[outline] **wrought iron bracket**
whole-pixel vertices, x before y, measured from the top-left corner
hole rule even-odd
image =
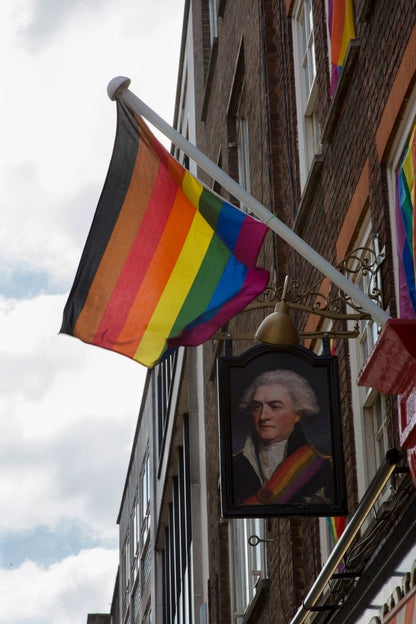
[[[359,322],[363,320],[372,320],[372,316],[353,302],[351,298],[337,288],[334,284],[330,284],[328,295],[322,292],[322,279],[304,292],[300,292],[301,286],[300,282],[292,279],[284,293],[284,301],[291,309],[322,317],[334,321],[351,321],[355,325],[349,330],[335,330],[331,329],[311,332],[298,332],[301,338],[328,338],[347,339],[356,338],[360,333]],[[346,275],[353,277],[354,281],[361,284],[367,295],[382,308],[382,296],[379,271],[381,265],[385,258],[385,249],[379,250],[378,235],[374,233],[371,238],[372,247],[360,247],[350,252],[336,267],[340,271]],[[243,312],[262,309],[272,309],[282,298],[283,288],[274,288],[269,286],[256,300],[245,308]],[[220,331],[212,336],[212,340],[254,340],[254,335],[250,332],[240,332],[232,333],[225,331]]]

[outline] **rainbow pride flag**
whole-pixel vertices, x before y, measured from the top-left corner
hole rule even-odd
[[[330,37],[331,51],[331,96],[333,95],[344,61],[350,40],[355,38],[355,34],[353,8],[352,0],[329,0],[328,5],[328,21]]]
[[[327,519],[329,530],[332,540],[334,546],[336,545],[342,534],[345,528],[345,516],[340,516],[338,517],[327,517]],[[337,568],[338,572],[342,572],[345,568],[345,561],[346,560],[342,559]]]
[[[340,516],[338,517],[327,517],[327,521],[334,546],[337,543],[343,532],[345,528],[345,516]]]
[[[412,131],[396,174],[396,196],[395,209],[396,231],[397,249],[399,269],[399,302],[401,318],[416,318],[416,299],[414,246],[415,236],[415,182],[416,160],[416,126]]]
[[[200,345],[265,289],[268,282],[269,272],[256,266],[256,259],[267,229],[265,225],[235,208],[207,189],[176,161],[155,138],[141,119],[130,112],[123,103],[118,102],[116,139],[108,173],[72,288],[64,310],[61,332],[74,336],[85,342],[118,352],[150,368],[178,345]]]

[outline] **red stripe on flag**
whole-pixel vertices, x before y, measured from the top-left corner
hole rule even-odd
[[[178,192],[168,221],[145,277],[137,294],[136,300],[132,306],[125,324],[118,338],[118,342],[129,347],[123,347],[124,353],[131,357],[134,356],[171,275],[184,245],[195,215],[195,208],[184,195],[178,187]],[[137,326],[140,318],[141,326]]]
[[[92,343],[108,348],[112,348],[124,326],[131,307],[135,300],[138,292],[150,265],[170,215],[172,207],[178,188],[163,166],[159,166],[158,172],[149,202],[139,230],[131,248],[129,254],[101,321],[97,332]]]

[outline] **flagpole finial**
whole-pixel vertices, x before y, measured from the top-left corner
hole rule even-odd
[[[128,88],[131,82],[129,78],[123,76],[119,76],[112,79],[109,83],[107,87],[107,93],[110,99],[113,101],[117,99],[123,89]]]

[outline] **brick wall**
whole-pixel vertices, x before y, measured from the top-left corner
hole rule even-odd
[[[331,263],[336,264],[351,247],[365,211],[370,211],[374,231],[378,232],[381,246],[386,246],[387,257],[382,267],[384,304],[394,316],[396,310],[386,175],[386,162],[403,107],[415,80],[415,62],[411,63],[416,17],[415,4],[406,0],[379,0],[375,4],[356,0],[358,54],[339,101],[330,137],[322,147],[323,165],[304,208],[305,216],[299,226],[299,234]],[[218,49],[211,80],[207,83],[203,0],[193,0],[193,16],[197,125],[197,145],[216,162],[221,154],[222,167],[236,176],[235,153],[230,146],[230,119],[228,114],[239,52],[244,46],[244,78],[249,124],[252,194],[292,227],[295,222],[301,199],[297,139],[296,105],[292,45],[292,16],[295,2],[284,0],[229,0],[224,3],[223,17],[218,20]],[[252,622],[268,622],[268,612],[273,613],[273,622],[289,621],[320,569],[318,524],[316,519],[273,520],[268,521],[268,562],[270,582],[266,603],[257,606]],[[226,522],[220,520],[217,396],[214,378],[206,383],[206,423],[211,597],[210,622],[230,622],[228,562]],[[337,340],[335,348],[339,363],[346,483],[350,511],[356,507],[355,448],[351,401],[351,383],[347,341]],[[260,255],[260,263],[277,272],[278,286],[282,285],[285,274],[299,280],[304,290],[323,276],[278,238],[269,234]],[[324,128],[333,105],[329,93],[328,43],[324,0],[313,2],[320,126]],[[265,315],[264,310],[249,314],[244,313],[230,323],[230,331],[254,331]],[[395,400],[388,398],[390,445],[397,444]],[[215,345],[210,342],[205,345],[205,379],[210,377],[216,354]],[[235,355],[255,343],[233,342]],[[308,321],[307,316],[298,314],[296,319],[300,330]],[[364,5],[368,8],[366,22],[357,22]],[[209,184],[213,183],[200,171],[201,178]],[[206,115],[201,121],[204,102]]]

